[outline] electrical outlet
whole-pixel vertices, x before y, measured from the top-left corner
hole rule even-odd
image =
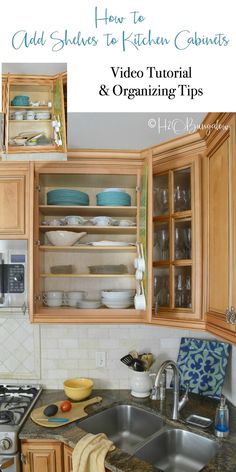
[[[102,351],[98,351],[97,353],[96,351],[96,367],[98,368],[102,368],[106,367],[106,352]]]

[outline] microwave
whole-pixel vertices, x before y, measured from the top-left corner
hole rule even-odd
[[[6,310],[12,312],[19,311],[26,312],[27,306],[27,241],[7,240],[1,240],[0,243],[0,309]]]

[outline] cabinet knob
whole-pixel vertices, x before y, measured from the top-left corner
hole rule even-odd
[[[10,438],[3,438],[0,442],[0,446],[3,451],[10,449],[12,445],[12,442]]]
[[[236,322],[236,314],[235,310],[233,306],[230,307],[232,308],[227,308],[225,313],[226,317],[226,322],[230,324],[235,324]]]

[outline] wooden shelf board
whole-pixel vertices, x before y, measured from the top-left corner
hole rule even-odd
[[[13,109],[19,109],[24,110],[22,109],[33,110],[52,110],[52,107],[45,106],[41,105],[43,106],[18,106],[10,105],[10,108]]]
[[[141,310],[136,310],[135,308],[121,309],[111,309],[103,307],[98,309],[82,309],[66,307],[50,308],[41,306],[34,315],[34,321],[42,323],[87,323],[110,323],[135,323],[146,322],[146,312]]]
[[[50,216],[77,215],[84,216],[114,216],[112,217],[119,216],[137,216],[137,206],[75,206],[77,205],[70,206],[48,205],[40,205],[39,210],[42,214]]]
[[[74,246],[61,246],[41,245],[43,246],[39,246],[39,250],[43,251],[64,252],[100,252],[135,252],[135,254],[137,250],[136,245],[132,246],[99,246],[80,245]]]
[[[176,212],[169,214],[165,215],[153,216],[153,222],[158,222],[163,223],[168,222],[170,217],[174,218],[175,219],[184,219],[184,220],[193,218],[192,217],[192,211],[191,210],[180,212]]]
[[[45,273],[41,273],[40,276],[42,278],[124,278],[122,277],[128,278],[135,279],[135,275],[133,274],[126,274],[128,273],[122,274],[96,274],[84,273],[78,274],[80,273],[70,274],[59,274]]]
[[[168,261],[170,260],[164,261],[153,261],[153,267],[167,267],[171,265],[173,265],[177,267],[188,266],[192,266],[192,260],[190,259],[182,259],[184,260],[180,260]]]
[[[25,119],[27,120],[11,120],[13,119],[9,120],[9,123],[17,123],[22,122],[27,123],[27,122],[31,123],[46,122],[52,122],[51,118],[50,120],[38,120],[40,119],[36,120],[38,119],[29,120]]]
[[[79,225],[73,226],[56,226],[42,225],[39,227],[42,232],[58,230],[64,231],[66,230],[76,232],[86,231],[89,234],[136,234],[137,230],[137,227],[131,226],[133,227],[121,226],[94,226],[96,225],[86,226]]]

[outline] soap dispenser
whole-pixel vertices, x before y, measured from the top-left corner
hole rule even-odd
[[[226,404],[226,400],[224,396],[221,396],[220,403],[218,406],[216,410],[215,421],[215,435],[222,438],[227,437],[229,433],[229,410],[227,405]]]

